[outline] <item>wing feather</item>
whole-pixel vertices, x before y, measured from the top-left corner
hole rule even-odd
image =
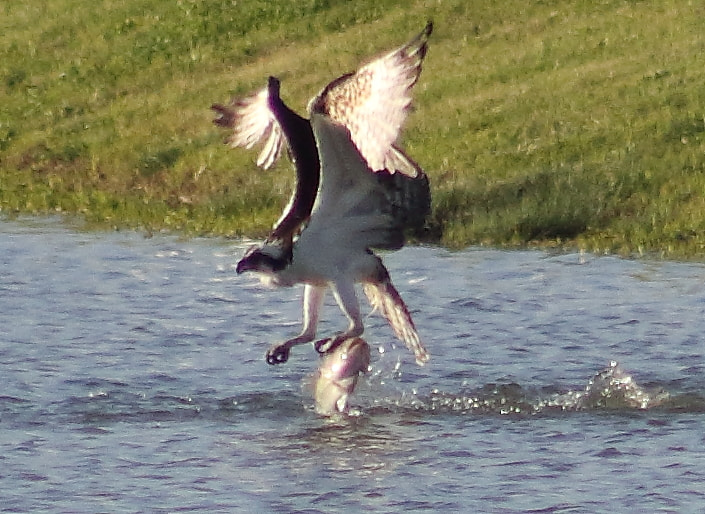
[[[353,141],[363,157],[373,171],[387,170],[391,173],[400,172],[413,177],[417,176],[421,170],[402,153],[393,147],[399,136],[401,127],[407,116],[411,103],[411,89],[417,82],[426,52],[428,38],[432,30],[432,24],[428,23],[424,30],[407,44],[361,67],[357,72],[345,75],[328,84],[323,90],[309,105],[309,112],[326,114],[332,119],[348,128]]]
[[[361,250],[369,248],[398,249],[403,245],[403,228],[394,215],[387,193],[388,188],[369,168],[350,138],[348,130],[325,115],[313,113],[311,121],[321,160],[321,181],[309,224],[302,235],[312,236],[314,232],[323,241],[329,241],[331,245],[340,244],[348,248],[356,247]]]
[[[232,147],[241,147],[249,149],[260,143],[264,144],[257,160],[257,165],[265,169],[270,168],[280,156],[285,142],[282,128],[270,107],[270,87],[266,86],[250,96],[240,99],[235,99],[227,106],[215,104],[211,108],[218,112],[218,116],[214,121],[217,125],[232,128],[233,132],[225,141]]]
[[[256,162],[258,166],[268,170],[279,158],[284,144],[288,149],[288,154],[296,169],[296,184],[288,203],[272,230],[268,239],[279,239],[290,241],[310,216],[319,182],[319,160],[313,133],[309,121],[291,110],[280,98],[280,81],[275,77],[270,76],[265,87],[246,98],[233,100],[229,106],[213,105],[212,107],[219,115],[214,121],[218,125],[231,128],[233,132],[226,141],[233,147],[251,148],[260,143],[262,147]]]

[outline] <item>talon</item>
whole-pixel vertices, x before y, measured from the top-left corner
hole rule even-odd
[[[314,347],[319,354],[324,354],[330,352],[339,346],[339,345],[345,340],[339,337],[332,337],[330,338],[322,339],[314,343]]]
[[[290,352],[290,348],[286,346],[281,345],[277,345],[269,349],[266,354],[266,362],[271,365],[275,365],[280,364],[287,362]]]
[[[323,339],[319,340],[314,343],[314,347],[317,352],[321,354],[325,353],[329,350],[328,346],[331,341],[331,338],[326,338],[328,339]]]

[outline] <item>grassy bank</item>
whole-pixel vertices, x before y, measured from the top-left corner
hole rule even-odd
[[[253,152],[229,150],[222,143],[224,134],[211,124],[210,105],[261,87],[270,73],[282,78],[282,96],[298,111],[330,79],[357,66],[360,61],[400,44],[432,18],[436,25],[425,69],[416,91],[416,108],[404,132],[404,145],[431,176],[434,199],[429,239],[454,248],[472,244],[570,246],[598,252],[647,253],[676,258],[705,258],[705,16],[705,5],[680,0],[497,2],[466,1],[294,0],[288,2],[203,0],[57,1],[7,0],[0,7],[0,207],[4,213],[78,212],[96,226],[178,230],[190,233],[262,236],[277,217],[290,191],[291,169],[285,162],[269,173],[256,170]]]

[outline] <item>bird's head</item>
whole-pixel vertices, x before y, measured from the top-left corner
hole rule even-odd
[[[268,275],[275,275],[287,267],[291,260],[291,253],[286,248],[279,244],[265,243],[264,245],[251,247],[245,254],[243,258],[237,263],[236,270],[238,274],[248,271],[252,271]]]

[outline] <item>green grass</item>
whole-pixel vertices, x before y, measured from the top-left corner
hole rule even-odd
[[[80,213],[95,227],[138,227],[148,230],[259,237],[266,233],[288,198],[293,172],[285,161],[269,172],[256,170],[254,151],[232,150],[222,144],[225,135],[211,123],[210,105],[261,87],[270,73],[283,79],[282,95],[291,106],[303,113],[307,100],[332,78],[405,41],[431,18],[436,23],[425,68],[415,92],[415,108],[404,130],[404,145],[430,174],[434,196],[428,239],[453,248],[479,244],[498,246],[555,246],[629,255],[647,254],[675,258],[705,259],[705,30],[705,4],[675,0],[578,0],[525,2],[344,0],[239,1],[191,0],[157,1],[5,0],[0,7],[0,207],[4,213]]]

